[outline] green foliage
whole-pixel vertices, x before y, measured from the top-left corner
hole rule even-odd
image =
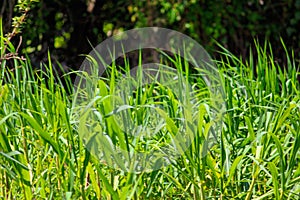
[[[180,31],[192,37],[199,42],[212,53],[217,47],[216,40],[236,55],[241,55],[246,58],[250,46],[254,47],[253,38],[257,38],[261,43],[266,39],[271,42],[273,46],[281,46],[280,37],[282,37],[288,46],[295,50],[296,55],[300,50],[298,28],[300,23],[299,0],[279,1],[275,2],[270,0],[251,0],[243,1],[231,0],[221,1],[217,0],[211,1],[197,1],[193,0],[179,1],[165,1],[161,0],[149,1],[136,0],[132,1],[102,1],[98,0],[92,1],[80,0],[68,1],[62,0],[33,2],[29,0],[17,1],[19,9],[15,8],[16,14],[13,21],[17,34],[23,26],[23,42],[21,46],[23,53],[28,53],[35,57],[46,59],[48,47],[51,51],[53,56],[60,61],[65,61],[76,66],[83,61],[76,56],[83,53],[87,54],[91,49],[90,42],[94,47],[108,37],[121,31],[139,27],[152,26],[164,27]],[[284,50],[275,48],[273,53],[277,60],[284,62]],[[10,32],[11,25],[4,27],[4,33]],[[22,24],[24,14],[26,14],[27,23]],[[18,41],[13,41],[16,47]],[[7,18],[6,23],[11,20]],[[10,10],[6,7],[7,13]]]
[[[7,38],[8,36],[8,40],[11,40],[11,38],[20,33],[21,33],[21,31],[25,22],[25,17],[26,19],[27,14],[31,8],[32,4],[40,1],[38,0],[21,0],[16,2],[18,3],[15,5],[15,9],[17,9],[17,13],[21,14],[19,15],[21,16],[14,16],[12,19],[12,25],[13,31],[9,33],[8,32]]]
[[[275,2],[270,0],[255,0],[239,1],[235,0],[221,1],[216,0],[212,1],[202,1],[189,0],[176,2],[170,1],[136,1],[130,6],[129,12],[132,16],[131,21],[135,23],[135,27],[154,26],[167,27],[187,34],[203,44],[206,49],[213,51],[216,47],[215,45],[217,41],[231,50],[236,55],[242,55],[245,59],[248,53],[249,46],[255,46],[252,42],[254,37],[262,42],[266,39],[270,41],[274,47],[281,45],[280,37],[283,37],[287,44],[293,47],[297,53],[300,46],[297,31],[299,24],[299,1],[279,1]],[[278,57],[283,60],[283,50],[276,49],[273,53]]]
[[[50,28],[42,24],[43,20],[24,22],[28,12],[28,7],[33,1],[18,1],[21,16],[16,18],[11,34],[6,35],[2,29],[2,17],[0,21],[0,46],[1,50],[0,85],[0,199],[127,199],[295,199],[299,199],[300,185],[299,149],[300,145],[300,91],[298,66],[294,53],[290,54],[284,45],[286,63],[285,68],[277,64],[270,44],[266,43],[250,50],[246,60],[240,59],[221,46],[221,59],[215,61],[219,69],[223,87],[226,94],[226,111],[224,115],[223,127],[217,134],[218,143],[214,144],[206,156],[202,157],[205,146],[205,139],[212,126],[208,116],[207,108],[211,106],[209,102],[200,104],[198,131],[195,140],[187,151],[178,159],[162,169],[148,173],[132,174],[109,168],[106,163],[101,163],[85,149],[83,142],[79,139],[77,122],[73,120],[72,84],[69,73],[59,79],[47,51],[48,64],[44,64],[45,71],[34,70],[29,60],[18,57],[17,50],[9,39],[21,32],[22,27],[38,23],[45,28],[41,33],[46,33]],[[189,32],[196,38],[203,40],[208,35],[230,41],[228,34],[234,36],[236,28],[242,25],[251,30],[254,35],[262,30],[258,21],[264,18],[263,11],[255,12],[245,11],[238,1],[226,1],[227,8],[223,10],[221,4],[208,3],[204,8],[204,1],[186,1],[180,4],[159,1],[139,3],[126,7],[130,12],[131,19],[138,27],[151,23],[165,25],[169,24],[173,28],[180,27]],[[161,112],[161,116],[166,118],[165,131],[172,133],[181,128],[176,122],[178,115],[171,115],[179,109],[176,98],[165,88],[154,85],[138,92],[130,100],[132,105],[124,107],[139,124],[143,126],[152,119],[133,109],[134,103],[144,104],[162,101],[169,108],[168,112]],[[102,102],[106,116],[105,121],[111,128],[116,122],[109,116],[119,114],[110,110],[110,92],[115,88],[117,73],[113,66],[109,78],[100,82],[101,95],[109,100]],[[130,26],[106,22],[105,34],[111,30]],[[182,74],[189,77],[192,85],[203,85],[200,79],[194,78],[192,74]],[[112,137],[121,138],[122,134],[119,129],[109,130]],[[272,36],[277,29],[276,24],[270,24],[267,35]],[[298,12],[292,13],[291,24],[298,23]],[[65,25],[61,22],[63,15],[58,15],[56,25],[58,29]],[[142,7],[151,8],[148,12],[154,16],[152,20],[142,11]],[[130,138],[121,144],[128,148],[135,141]],[[242,18],[248,16],[247,23],[240,24],[235,18]],[[63,40],[57,40],[57,49],[64,46]],[[275,5],[263,0],[266,9]],[[254,1],[248,1],[259,8],[264,6]],[[286,6],[292,6],[295,2],[287,1]],[[294,29],[285,29],[293,35]],[[131,67],[125,66],[124,73]],[[153,97],[154,90],[158,93]],[[199,95],[204,91],[198,90]],[[40,6],[41,2],[34,5]]]
[[[50,62],[45,66],[46,71],[33,71],[30,62],[13,58],[14,70],[7,68],[5,59],[1,64],[0,118],[0,198],[9,199],[79,199],[159,199],[163,198],[178,199],[298,199],[300,188],[299,150],[300,146],[300,101],[299,86],[294,58],[288,56],[288,70],[280,70],[272,56],[272,50],[267,44],[263,46],[256,45],[257,59],[250,53],[249,58],[244,62],[224,49],[221,52],[223,60],[215,61],[219,68],[223,86],[226,93],[227,110],[224,114],[223,128],[218,134],[218,143],[214,144],[206,156],[201,156],[205,146],[204,139],[211,128],[211,124],[207,115],[208,102],[199,106],[199,130],[193,143],[185,153],[170,165],[157,171],[137,174],[125,173],[108,167],[106,163],[102,163],[87,151],[78,136],[77,122],[72,120],[72,101],[73,97],[68,96],[66,89],[58,80]],[[176,99],[171,100],[172,95],[162,88],[149,86],[142,92],[131,98],[131,102],[145,102],[153,100],[158,103],[161,99],[172,110],[176,110]],[[103,98],[109,99],[111,88],[115,87],[115,79],[113,74],[110,79],[103,80],[100,85]],[[177,117],[169,112],[165,131],[172,132],[181,127],[176,123]],[[129,108],[123,108],[131,112],[132,117],[141,118],[141,125],[150,119]],[[111,112],[108,105],[110,101],[104,101],[106,113],[117,116],[117,112]],[[63,79],[71,87],[71,82],[68,73]],[[114,122],[111,117],[106,117],[106,124]],[[198,79],[189,79],[194,84],[201,84]],[[134,140],[124,140],[126,147]],[[116,132],[110,132],[117,137],[122,137]],[[159,93],[151,97],[154,89]],[[117,75],[116,71],[112,70],[111,73]]]
[[[33,3],[39,2],[39,0],[19,0],[21,1],[17,1],[17,3],[15,6],[16,12],[20,15],[15,15],[12,19],[12,23],[10,26],[11,31],[5,34],[3,28],[3,17],[1,12],[0,21],[0,27],[1,25],[0,32],[0,49],[1,47],[0,56],[0,64],[4,59],[8,60],[12,58],[19,58],[18,55],[18,51],[20,47],[22,40],[20,36],[20,40],[16,50],[11,42],[11,41],[16,35],[20,34],[23,28],[23,27],[26,23],[26,18],[28,13],[31,8]],[[7,50],[9,53],[5,54]],[[4,5],[5,7],[5,1],[4,3],[3,7]]]

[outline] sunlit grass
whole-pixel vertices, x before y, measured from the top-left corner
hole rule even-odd
[[[191,85],[198,89],[195,95],[199,101],[198,130],[190,147],[178,158],[169,165],[153,172],[129,173],[110,168],[87,151],[78,134],[78,123],[72,119],[74,109],[72,82],[68,74],[62,77],[64,84],[60,82],[50,62],[45,65],[46,71],[33,70],[29,60],[25,61],[19,59],[3,60],[1,64],[0,83],[0,198],[9,199],[161,199],[300,199],[300,167],[299,163],[300,133],[300,87],[297,79],[299,66],[295,62],[295,58],[287,53],[286,71],[273,60],[271,47],[267,45],[255,49],[257,57],[250,54],[245,62],[231,54],[224,48],[221,53],[223,59],[215,62],[220,72],[221,81],[226,98],[226,111],[223,115],[222,128],[216,133],[217,141],[203,156],[207,134],[213,128],[208,115],[210,102],[200,102],[201,98],[206,96],[205,90],[200,90],[203,80],[192,74],[181,72],[184,77],[194,77],[189,79]],[[141,110],[127,109],[130,115],[138,125],[151,124],[151,117],[144,115],[142,111],[149,104],[161,104],[168,108],[166,112],[169,120],[164,131],[169,132],[182,126],[177,120],[180,116],[178,102],[175,96],[163,86],[156,84],[150,84],[142,90],[137,90],[133,95],[128,97],[128,104],[134,108],[138,105]],[[109,99],[98,105],[99,111],[106,116],[104,127],[113,127],[117,122],[107,115],[115,115],[109,107],[109,100],[119,74],[112,68],[110,76],[99,83],[101,96]],[[124,138],[123,142],[116,139],[116,143],[130,150],[133,138]],[[125,137],[119,129],[110,130],[111,137]],[[146,140],[141,143],[151,142]]]

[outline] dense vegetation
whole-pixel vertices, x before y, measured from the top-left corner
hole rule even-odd
[[[190,147],[177,161],[166,167],[150,173],[126,173],[108,167],[90,154],[83,145],[79,137],[76,122],[72,121],[72,98],[68,95],[72,87],[68,74],[63,78],[68,84],[69,88],[54,80],[56,75],[51,62],[45,64],[46,72],[32,70],[30,61],[13,58],[13,69],[8,69],[6,60],[1,61],[0,120],[0,153],[1,157],[0,180],[0,197],[7,199],[58,199],[90,199],[102,197],[116,199],[156,199],[160,198],[175,199],[205,199],[218,198],[225,199],[229,198],[250,199],[298,199],[300,190],[299,148],[300,144],[300,104],[299,83],[296,78],[297,74],[293,57],[288,57],[288,71],[282,71],[274,62],[270,48],[257,46],[257,63],[253,62],[254,58],[250,55],[246,63],[223,50],[224,60],[216,62],[221,74],[223,87],[226,92],[227,111],[224,115],[223,129],[218,134],[217,142],[210,150],[206,156],[202,157],[201,151],[206,132],[199,131],[194,142]],[[203,116],[200,128],[207,131],[211,125],[208,118]],[[106,89],[113,85],[112,80],[107,83]],[[16,50],[9,45],[12,54]]]
[[[195,104],[199,106],[200,111],[198,130],[192,144],[178,159],[167,166],[153,172],[130,173],[111,168],[106,163],[101,162],[88,151],[79,136],[78,123],[74,118],[74,88],[70,75],[81,73],[76,71],[59,75],[52,63],[51,51],[47,51],[47,60],[39,70],[33,66],[30,58],[18,51],[19,47],[11,42],[21,30],[24,18],[17,18],[10,34],[4,35],[2,27],[2,20],[0,19],[0,128],[0,199],[248,199],[299,199],[300,189],[300,85],[297,79],[299,75],[299,64],[294,52],[289,51],[282,40],[280,46],[284,51],[284,62],[281,66],[274,58],[272,47],[268,41],[262,44],[256,43],[255,47],[248,50],[248,54],[242,58],[235,56],[220,45],[219,59],[213,60],[219,71],[222,88],[225,94],[226,110],[223,114],[222,128],[216,134],[216,142],[204,156],[203,151],[207,134],[212,127],[208,111],[213,105],[200,98]],[[147,105],[146,99],[155,99],[155,103],[164,105],[173,110],[179,109],[176,98],[171,98],[166,88],[158,85],[147,87],[131,99],[130,107]],[[110,108],[109,101],[103,100],[110,97],[118,74],[116,66],[112,65],[108,74],[99,85],[101,92],[100,104],[106,102],[106,108]],[[189,70],[176,59],[173,64],[178,67],[180,73],[189,80],[192,86],[203,85],[203,80],[198,78],[197,71]],[[162,124],[167,132],[181,128],[174,117],[169,113],[168,123]],[[19,5],[25,18],[28,5]],[[110,124],[116,123],[108,116],[103,123]],[[135,114],[134,110],[130,113],[136,121],[142,120]],[[113,110],[107,109],[101,115],[114,114]],[[119,138],[122,132],[117,132],[114,137]],[[126,74],[129,69],[125,66],[122,70]],[[154,89],[159,93],[151,97]],[[63,66],[55,63],[63,72]],[[157,98],[160,94],[163,98]]]
[[[24,11],[18,2],[28,2],[26,14],[27,22],[23,27],[21,50],[27,53],[34,59],[34,63],[47,60],[47,50],[50,49],[52,58],[65,63],[74,69],[78,69],[82,60],[79,54],[87,54],[91,49],[90,42],[94,47],[108,37],[121,31],[139,27],[154,26],[169,28],[184,33],[197,40],[210,53],[219,56],[215,51],[218,47],[215,42],[216,40],[236,55],[241,55],[246,59],[250,45],[254,49],[253,37],[263,44],[265,40],[269,40],[273,47],[281,46],[280,37],[283,38],[288,48],[294,49],[296,56],[300,51],[298,28],[300,24],[300,0],[280,0],[275,2],[271,0],[248,0],[244,1],[236,0],[215,0],[207,1],[203,0],[167,1],[113,0],[115,1],[91,0],[24,0],[20,1],[10,0],[2,0],[0,3],[1,11],[0,15],[4,17],[4,33],[9,33],[12,29],[11,24],[23,15]],[[274,48],[273,55],[277,62],[285,63],[284,50],[280,48]],[[17,46],[19,42],[19,37],[15,37],[12,42]]]

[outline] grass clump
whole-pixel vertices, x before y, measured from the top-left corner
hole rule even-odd
[[[110,168],[107,163],[101,162],[87,151],[79,136],[77,122],[73,120],[73,98],[68,95],[73,92],[72,84],[68,73],[62,78],[64,83],[60,82],[50,62],[44,65],[45,71],[33,70],[29,60],[13,59],[9,66],[7,60],[1,61],[0,91],[0,198],[9,199],[164,199],[299,199],[300,185],[299,149],[300,145],[300,98],[297,66],[294,57],[288,57],[285,70],[274,61],[271,48],[266,44],[255,48],[256,58],[250,53],[248,60],[244,62],[230,53],[224,48],[221,52],[223,59],[215,62],[218,67],[222,85],[226,98],[226,111],[223,115],[223,126],[216,135],[216,143],[202,156],[206,134],[212,127],[206,108],[210,106],[209,102],[198,104],[202,114],[198,116],[200,127],[190,147],[179,157],[169,165],[152,172],[130,173]],[[127,99],[132,107],[138,101],[142,105],[149,103],[161,103],[168,107],[168,115],[173,124],[173,128],[182,128],[178,121],[176,96],[158,85],[149,85]],[[115,87],[116,77],[101,81],[103,97],[109,98],[109,90]],[[151,119],[132,109],[127,109],[130,115],[141,125],[147,121],[151,124]],[[190,78],[191,85],[203,85],[203,79]],[[124,148],[129,148],[135,140],[123,140]],[[111,137],[123,137],[119,131],[110,131]],[[114,122],[107,118],[104,124],[112,126]],[[186,77],[194,77],[193,73],[181,72]],[[105,114],[115,115],[108,109]],[[172,131],[166,127],[165,132]]]

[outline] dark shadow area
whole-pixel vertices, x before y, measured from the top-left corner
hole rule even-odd
[[[49,49],[52,59],[61,63],[64,68],[78,69],[84,59],[84,55],[89,53],[92,48],[110,36],[129,29],[150,26],[159,26],[179,31],[193,38],[202,45],[214,58],[220,58],[217,42],[236,55],[245,58],[249,55],[249,48],[255,48],[254,39],[262,44],[267,40],[271,43],[275,61],[283,67],[286,62],[286,55],[280,39],[281,37],[289,50],[294,49],[296,62],[300,52],[300,36],[297,31],[300,26],[300,0],[277,1],[265,0],[255,0],[239,1],[235,0],[217,1],[194,1],[190,0],[182,2],[156,1],[141,1],[133,0],[129,1],[119,0],[108,1],[92,0],[45,0],[32,3],[26,17],[26,21],[22,26],[22,42],[20,48],[21,54],[28,54],[34,66],[39,66],[39,62],[47,62]],[[15,7],[17,0],[4,0],[0,4],[4,33],[12,32],[13,17],[23,14]],[[17,35],[11,40],[16,46],[20,43],[20,39]]]

